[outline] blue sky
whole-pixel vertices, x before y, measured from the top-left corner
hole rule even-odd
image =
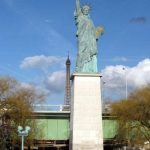
[[[33,84],[40,89],[48,93],[48,103],[53,104],[58,104],[63,103],[64,95],[65,68],[64,63],[69,50],[69,52],[72,65],[71,71],[74,72],[77,49],[75,33],[76,33],[76,28],[73,15],[75,7],[75,0],[0,0],[0,18],[1,22],[0,27],[0,75],[7,75],[15,77],[18,80],[25,84]],[[96,27],[100,25],[104,27],[105,32],[98,42],[99,55],[98,56],[98,67],[103,75],[103,80],[107,83],[103,86],[105,99],[114,99],[117,97],[124,97],[124,79],[127,74],[128,76],[128,82],[129,90],[134,89],[150,83],[150,80],[147,75],[150,71],[150,8],[149,10],[150,0],[81,0],[81,3],[89,3],[91,6],[91,17]],[[122,68],[126,66],[126,75]],[[122,88],[122,92],[117,91]],[[114,96],[110,96],[112,92]]]

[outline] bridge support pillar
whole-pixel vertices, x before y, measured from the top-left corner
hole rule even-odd
[[[72,78],[72,89],[71,110],[70,131],[70,146],[69,150],[103,150],[103,144],[102,123],[101,93],[100,74],[81,74],[77,73],[79,74],[73,74],[71,80]]]

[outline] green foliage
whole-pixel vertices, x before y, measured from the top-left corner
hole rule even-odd
[[[118,126],[119,124],[118,131],[118,138],[127,139],[128,139],[131,144],[138,143],[143,143],[143,141],[150,141],[150,86],[147,86],[147,87],[140,89],[137,90],[130,94],[130,95],[127,100],[123,100],[116,102],[115,102],[111,105],[112,109],[112,114],[117,116],[118,118]]]

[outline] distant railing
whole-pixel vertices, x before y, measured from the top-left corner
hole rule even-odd
[[[70,111],[70,106],[68,105],[49,105],[35,104],[37,105],[33,105],[33,111],[36,112],[57,112]]]

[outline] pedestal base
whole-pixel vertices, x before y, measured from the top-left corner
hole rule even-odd
[[[102,124],[102,120],[101,95],[100,78],[100,74],[73,74],[72,79],[72,89],[71,110],[71,115],[70,126],[71,130],[70,145],[70,150],[103,150],[103,143]]]

